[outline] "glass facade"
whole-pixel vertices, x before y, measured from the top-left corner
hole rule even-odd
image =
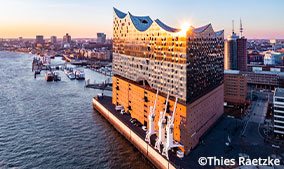
[[[159,20],[153,20],[149,17],[134,16],[130,13],[126,14],[114,8],[113,29],[113,73],[133,81],[148,84],[151,88],[158,89],[164,93],[170,92],[171,96],[176,96],[185,102],[190,102],[198,98],[217,87],[223,83],[223,72],[224,68],[223,57],[224,44],[223,31],[215,32],[210,24],[199,28],[189,28],[187,32],[167,26]]]
[[[223,84],[224,78],[224,41],[223,37],[217,36],[209,27],[201,34],[195,35],[197,34],[190,32],[188,35],[187,46],[187,101],[192,102],[197,99],[201,97],[205,94],[211,91],[217,87]]]

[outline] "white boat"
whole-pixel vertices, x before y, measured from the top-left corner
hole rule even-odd
[[[68,78],[72,80],[76,78],[74,73],[73,72],[69,72],[67,75]]]
[[[85,78],[85,74],[83,70],[79,70],[79,69],[75,71],[75,78],[78,80],[84,80]]]

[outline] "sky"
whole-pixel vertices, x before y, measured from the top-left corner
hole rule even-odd
[[[142,0],[54,0],[0,0],[0,38],[15,38],[19,37],[30,38],[35,38],[35,36],[40,34],[47,38],[54,35],[61,39],[65,33],[69,33],[73,38],[96,38],[96,32],[102,32],[106,33],[108,38],[112,38],[112,28],[113,6],[124,12],[130,12],[134,15],[141,16],[149,15],[153,20],[158,18],[169,26],[178,28],[185,22],[195,27],[202,26],[211,23],[215,31],[224,29],[226,38],[232,31],[232,20],[234,20],[235,32],[239,33],[240,18],[242,19],[244,31],[244,35],[248,38],[262,38],[273,39],[275,38],[284,39],[284,0]]]

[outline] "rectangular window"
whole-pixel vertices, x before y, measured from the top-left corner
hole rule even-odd
[[[284,99],[278,98],[274,99],[279,102],[284,102]]]

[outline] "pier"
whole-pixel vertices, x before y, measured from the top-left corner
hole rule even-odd
[[[51,71],[53,70],[57,70],[61,69],[62,70],[66,67],[66,63],[58,64],[50,64],[50,61],[46,58],[48,57],[38,58],[34,57],[33,59],[32,66],[32,71],[43,70],[47,70]]]
[[[91,82],[90,84],[90,79],[86,80],[85,83],[85,87],[88,88],[99,89],[103,90],[107,90],[112,91],[112,80],[109,78],[104,81],[105,82],[100,83],[96,83],[96,81],[94,81],[93,85]]]
[[[103,70],[99,68],[100,69],[91,69],[106,76],[112,77],[112,75],[113,75],[111,70],[109,70],[105,69],[103,72]],[[102,67],[100,68],[104,68],[106,67]]]

